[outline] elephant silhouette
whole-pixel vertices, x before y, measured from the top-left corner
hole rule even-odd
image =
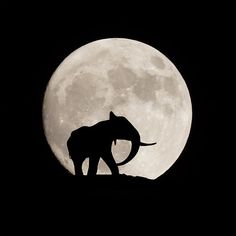
[[[89,166],[87,175],[91,176],[96,175],[99,161],[101,157],[110,169],[113,176],[114,175],[118,175],[119,171],[118,166],[126,164],[134,158],[138,151],[140,146],[147,146],[157,144],[155,143],[144,143],[140,141],[140,136],[138,132],[135,128],[126,118],[121,116],[117,116],[111,111],[109,120],[105,120],[98,123],[90,127],[86,126],[81,127],[73,131],[72,132],[67,142],[67,146],[69,153],[70,157],[73,161],[75,170],[75,174],[79,176],[83,175],[82,168],[82,164],[87,157],[89,157]],[[127,158],[123,161],[119,163],[116,163],[111,152],[112,142],[116,145],[116,139],[130,140],[132,144],[131,150]]]

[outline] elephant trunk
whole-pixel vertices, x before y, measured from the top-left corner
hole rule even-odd
[[[135,132],[135,133],[132,138],[131,141],[132,145],[130,153],[128,157],[123,161],[119,163],[117,163],[118,166],[123,165],[127,163],[133,159],[137,153],[139,149],[140,145],[140,137],[138,132]]]
[[[157,142],[153,143],[146,143],[140,142],[140,138],[139,140],[133,141],[132,142],[132,148],[130,153],[128,157],[123,161],[119,163],[117,163],[117,166],[123,165],[127,163],[133,159],[137,153],[139,149],[140,146],[149,146],[157,144],[155,143]]]

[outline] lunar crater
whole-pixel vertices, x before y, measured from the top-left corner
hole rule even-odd
[[[121,64],[114,68],[108,71],[108,74],[109,80],[113,87],[115,91],[120,92],[120,90],[124,90],[128,88],[133,86],[137,79],[137,75],[130,69],[125,67]]]
[[[151,63],[159,69],[163,69],[162,70],[165,68],[165,64],[162,59],[158,56],[152,56],[151,59]]]

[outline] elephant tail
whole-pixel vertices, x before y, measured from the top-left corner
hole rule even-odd
[[[67,141],[67,145],[68,153],[69,158],[72,159],[72,151],[74,148],[72,137],[71,135]]]

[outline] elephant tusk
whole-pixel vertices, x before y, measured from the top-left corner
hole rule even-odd
[[[140,146],[149,146],[157,144],[155,143],[157,142],[153,143],[146,143],[140,142]]]

